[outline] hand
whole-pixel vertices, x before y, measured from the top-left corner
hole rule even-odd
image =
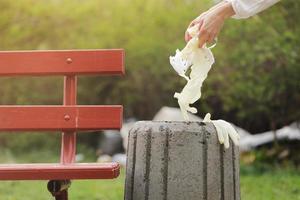
[[[203,47],[204,44],[212,42],[216,38],[220,31],[223,26],[225,19],[235,14],[230,2],[221,2],[209,10],[203,13],[198,17],[191,22],[188,28],[198,24],[199,26],[199,48]],[[186,42],[188,42],[191,38],[191,37],[187,31],[186,30],[185,37]]]
[[[196,25],[199,25],[199,30],[203,22],[204,14],[205,16],[207,12],[203,12],[203,13],[191,22],[188,27],[185,33],[185,41],[188,42],[191,38],[192,40],[192,36],[188,33],[188,29]]]

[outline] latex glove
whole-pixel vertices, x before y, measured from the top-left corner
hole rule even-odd
[[[190,65],[190,63],[182,57],[182,52],[177,49],[176,52],[175,56],[170,56],[170,63],[171,65],[178,74],[179,75],[183,77],[188,81],[189,79],[185,74]]]
[[[229,148],[230,144],[229,142],[229,138],[231,138],[231,139],[235,145],[239,145],[240,136],[230,123],[224,120],[211,120],[211,116],[210,113],[207,113],[204,118],[203,121],[204,122],[212,122],[216,129],[218,137],[220,144],[224,144],[225,149],[226,148]]]
[[[187,82],[185,86],[180,93],[175,93],[174,97],[178,99],[178,103],[182,113],[185,120],[189,120],[188,117],[188,111],[194,114],[197,113],[197,109],[189,105],[194,103],[201,98],[201,88],[204,81],[214,62],[214,58],[212,53],[210,49],[205,47],[200,49],[198,46],[198,34],[197,32],[199,28],[197,24],[194,26],[188,29],[189,34],[194,37],[187,43],[185,48],[181,51],[177,50],[175,56],[170,56],[170,62],[172,66],[179,75],[185,78]],[[186,72],[191,65],[191,70],[190,77],[186,76]]]
[[[194,38],[188,42],[185,48],[181,51],[177,49],[176,52],[175,56],[170,56],[170,63],[171,65],[178,74],[183,77],[188,81],[189,79],[187,75],[185,74],[188,69],[193,63],[194,54],[198,48],[198,39],[197,35],[198,25],[194,25],[196,26],[190,28],[187,30],[190,34],[194,36]]]
[[[194,114],[197,113],[197,109],[189,105],[194,103],[201,98],[201,91],[202,85],[204,81],[207,77],[207,75],[211,68],[214,62],[214,58],[212,53],[210,49],[206,48],[198,48],[197,46],[197,42],[195,43],[196,47],[196,48],[189,47],[188,49],[192,49],[191,55],[192,55],[190,62],[192,63],[190,77],[187,77],[187,82],[186,84],[180,93],[176,93],[175,92],[174,97],[178,99],[178,103],[180,107],[182,113],[185,120],[189,120],[187,112],[190,112]],[[186,76],[185,73],[184,76]]]

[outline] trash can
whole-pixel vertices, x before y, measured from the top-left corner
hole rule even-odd
[[[126,182],[125,185],[125,200],[240,200],[239,173],[239,149],[230,142],[230,148],[226,149],[218,142],[217,133],[212,123],[192,122],[169,122],[141,121],[136,123],[129,133],[129,139],[127,153]]]

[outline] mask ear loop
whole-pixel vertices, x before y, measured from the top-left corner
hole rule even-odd
[[[213,44],[210,46],[206,48],[210,49],[214,48],[217,44],[218,38],[216,38],[218,37],[214,38]]]

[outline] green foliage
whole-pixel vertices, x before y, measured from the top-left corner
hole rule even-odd
[[[220,92],[212,95],[217,95],[220,99],[222,105],[222,109],[229,118],[233,118],[238,124],[243,124],[245,128],[255,131],[259,128],[268,129],[288,123],[299,118],[300,114],[299,110],[300,98],[300,84],[299,73],[300,75],[299,39],[300,27],[289,21],[300,17],[295,15],[292,10],[300,7],[299,2],[289,1],[283,1],[283,2],[260,15],[245,21],[232,21],[224,30],[220,44],[216,50],[216,57],[222,64],[216,73],[223,73],[218,81],[221,87],[217,88]],[[231,48],[226,51],[229,46]]]
[[[180,0],[150,0],[146,1],[134,0],[116,0],[112,1],[96,0],[50,0],[46,1],[26,0],[15,1],[3,0],[0,4],[2,11],[0,17],[0,50],[36,49],[67,49],[90,48],[124,48],[126,52],[126,77],[82,77],[79,81],[79,104],[124,104],[126,117],[135,117],[141,119],[151,119],[162,105],[177,106],[177,102],[173,97],[174,92],[182,88],[185,81],[177,76],[169,64],[168,57],[174,53],[175,49],[185,45],[183,38],[185,29],[189,22],[199,14],[211,6],[212,1]],[[214,50],[216,62],[204,86],[202,100],[196,104],[200,111],[201,116],[208,111],[212,113],[214,118],[222,117],[248,129],[254,132],[282,125],[290,122],[299,119],[300,94],[299,27],[295,20],[299,18],[299,1],[285,0],[260,15],[247,20],[228,20],[220,36],[218,45]],[[9,78],[0,80],[0,104],[60,104],[62,100],[62,78]]]

